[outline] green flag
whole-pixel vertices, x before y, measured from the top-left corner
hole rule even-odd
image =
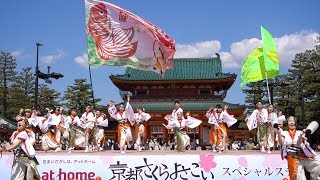
[[[262,47],[258,48],[257,48],[245,58],[242,64],[242,68],[241,75],[242,81],[240,85],[241,87],[246,84],[251,82],[255,82],[263,80],[267,78],[272,78],[276,77],[279,73],[279,63],[277,50],[273,39],[271,34],[264,28],[261,25]]]

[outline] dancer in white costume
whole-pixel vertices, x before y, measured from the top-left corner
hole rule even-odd
[[[73,109],[73,110],[70,111],[70,115],[68,116],[67,117],[67,122],[69,126],[68,128],[69,130],[69,141],[68,145],[69,145],[68,153],[72,153],[71,152],[76,146],[80,146],[85,145],[85,129],[81,128],[80,125],[84,126],[81,122],[79,117],[77,115],[77,111]]]
[[[212,124],[213,127],[211,128],[210,135],[210,140],[212,144],[213,148],[213,151],[224,152],[226,152],[227,141],[228,141],[227,127],[230,127],[237,122],[237,119],[227,113],[228,106],[224,106],[224,109],[222,109],[221,105],[218,104],[215,109],[211,108],[207,111],[206,116],[209,119],[207,123]]]
[[[23,118],[27,120],[28,122],[28,126],[26,127],[26,131],[29,137],[31,143],[34,144],[36,140],[35,134],[33,129],[37,126],[38,122],[36,121],[34,121],[34,116],[36,111],[35,110],[31,111],[30,109],[20,109],[19,115],[16,116],[16,120]]]
[[[101,113],[100,111],[96,111],[95,114],[95,126],[93,130],[94,141],[95,141],[94,143],[96,147],[96,150],[102,151],[105,139],[104,130],[105,127],[108,127],[108,118],[107,120],[105,114]]]
[[[129,102],[130,102],[130,98],[128,95],[126,107],[122,104],[119,105],[119,109],[118,112],[114,104],[115,103],[114,101],[110,101],[110,102],[108,110],[109,113],[112,118],[118,121],[118,142],[120,149],[121,153],[125,153],[126,147],[126,143],[128,148],[132,147],[131,146],[130,141],[132,141],[131,126],[135,125],[134,124],[134,112]]]
[[[175,104],[175,108],[172,112],[172,114],[171,114],[174,119],[177,119],[178,117],[178,113],[182,113],[183,115],[183,110],[180,106],[180,102],[179,101],[175,101],[174,106]]]
[[[274,124],[281,124],[283,120],[281,120],[285,117],[283,116],[278,117],[276,113],[273,113],[274,108],[273,105],[269,105],[267,110],[263,108],[262,109],[262,104],[263,103],[259,102],[256,105],[257,107],[250,116],[248,116],[245,120],[247,124],[249,130],[251,130],[257,128],[257,139],[259,143],[261,150],[261,152],[266,152],[266,148],[267,149],[267,153],[271,153],[270,149],[274,146],[274,132],[273,128]]]
[[[81,120],[82,125],[80,125],[81,127],[85,129],[85,152],[88,152],[89,150],[89,141],[90,135],[94,127],[94,122],[95,122],[94,118],[94,114],[93,114],[90,106],[87,106],[86,109],[86,111],[82,116],[80,120]]]
[[[311,149],[307,136],[315,132],[319,125],[316,121],[311,122],[308,127],[304,131],[300,131],[296,129],[296,125],[297,121],[294,117],[290,116],[288,119],[288,126],[289,130],[285,131],[280,128],[278,129],[279,143],[282,145],[281,152],[282,159],[287,159],[289,172],[290,180],[306,180],[305,174],[305,170],[309,172],[311,180],[316,180],[320,175],[320,161],[315,158],[316,154],[312,148]]]
[[[278,117],[276,113],[274,111],[274,107],[271,103],[268,107],[267,112],[268,110],[267,122],[265,124],[266,131],[265,129],[266,142],[265,140],[266,144],[265,143],[264,147],[267,148],[267,153],[271,154],[271,148],[275,147],[274,146],[274,142],[275,134],[274,135],[275,130],[274,125],[277,124],[278,124]]]
[[[137,147],[138,151],[141,151],[142,147],[145,144],[143,143],[146,139],[145,123],[151,118],[150,114],[144,112],[144,108],[140,107],[141,108],[137,108],[137,113],[134,114],[135,128],[135,134]]]
[[[166,128],[170,130],[173,129],[174,131],[176,142],[177,144],[176,149],[181,152],[185,151],[188,145],[189,147],[190,143],[190,137],[187,135],[186,130],[187,126],[189,128],[195,128],[201,124],[203,122],[202,121],[195,118],[191,117],[189,112],[186,114],[187,118],[185,119],[182,112],[178,112],[177,114],[177,118],[175,118],[171,115],[169,115],[165,116],[165,118],[168,122],[168,124],[167,125],[163,124]]]
[[[29,135],[27,133],[26,128],[28,124],[28,120],[27,120],[23,118],[18,118],[17,121],[18,130],[14,132],[12,136],[11,137],[11,145],[8,146],[4,148],[5,149],[0,148],[0,152],[5,151],[9,151],[13,150],[14,154],[14,159],[12,167],[11,178],[11,180],[22,180],[26,179],[29,180],[40,179],[40,175],[37,169],[37,165],[39,164],[35,156],[36,155],[35,150],[31,142],[30,141]]]
[[[246,121],[249,131],[250,131],[256,128],[257,128],[257,139],[261,149],[261,152],[266,152],[265,149],[268,148],[267,143],[268,145],[267,141],[266,130],[267,130],[266,125],[268,121],[268,111],[262,107],[262,103],[260,102],[259,101],[256,105],[257,108],[252,112],[253,113],[244,120]]]
[[[57,150],[55,149],[59,148],[59,142],[57,142],[56,137],[55,137],[53,132],[50,130],[50,126],[52,126],[49,124],[47,119],[43,119],[38,125],[42,133],[41,144],[41,145],[43,152],[46,152],[51,149]]]
[[[61,108],[57,107],[54,110],[54,113],[52,113],[53,111],[51,110],[49,110],[48,115],[48,123],[49,129],[51,125],[54,129],[54,136],[59,145],[59,147],[55,150],[56,152],[61,150],[61,135],[64,131],[63,127],[61,125],[62,121],[63,123],[65,118],[61,113]]]

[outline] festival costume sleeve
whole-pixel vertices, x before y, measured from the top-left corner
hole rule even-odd
[[[132,107],[128,101],[125,109],[125,114],[129,121],[132,126],[135,124],[134,116],[134,112]]]
[[[185,119],[185,126],[187,126],[189,128],[195,128],[199,126],[202,122],[201,120],[194,118],[190,116],[187,116],[187,119]]]
[[[272,125],[276,124],[280,124],[277,116],[276,113],[271,113],[270,116],[270,122]]]
[[[61,119],[60,119],[53,117],[55,115],[51,114],[50,114],[48,119],[48,123],[51,125],[56,125],[60,124]]]
[[[108,127],[108,119],[104,119],[101,117],[99,117],[98,120],[98,125],[105,127]]]
[[[20,114],[16,116],[16,117],[17,122],[19,119],[23,118],[23,116],[24,115]]]
[[[147,122],[151,117],[152,116],[148,113],[142,112],[141,116],[142,120],[146,121]]]
[[[101,123],[98,124],[104,127],[108,127],[108,119],[103,120]]]
[[[79,126],[81,123],[80,118],[77,116],[75,116],[73,123],[71,122],[69,123]]]
[[[285,121],[286,121],[286,117],[283,115],[282,115],[277,118],[278,120],[279,125],[280,124]]]
[[[307,142],[303,143],[301,143],[301,148],[305,154],[307,156],[311,158],[313,158],[317,155],[315,151],[311,148],[309,143]]]
[[[163,118],[165,119],[169,122],[173,117],[172,115],[167,115]]]
[[[117,114],[117,110],[115,106],[113,104],[112,106],[108,108],[108,112],[110,116],[114,119],[117,119],[116,112]]]
[[[225,111],[224,110],[222,117],[223,115],[223,119],[224,121],[227,125],[229,127],[235,124],[238,120],[230,115]]]
[[[247,123],[246,123],[249,130],[250,131],[258,127],[257,116],[258,110],[254,110],[253,112],[249,117]]]
[[[23,142],[27,140],[28,136],[29,135],[25,132],[27,131],[23,131],[19,133],[16,138],[17,139],[21,140]]]
[[[86,117],[88,122],[94,122],[95,120],[94,115],[91,111],[87,116],[88,117]]]
[[[207,112],[206,113],[206,117],[209,119],[211,115],[211,113]]]
[[[37,119],[34,117],[30,117],[28,120],[29,125],[31,125],[35,127],[36,127],[38,123],[37,124]]]
[[[84,113],[81,117],[81,119],[79,119],[79,127],[84,128],[82,129],[86,129],[86,118]]]

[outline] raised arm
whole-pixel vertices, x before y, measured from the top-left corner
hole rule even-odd
[[[116,115],[117,111],[117,110],[114,104],[114,101],[111,100],[108,108],[108,112],[113,119],[117,119]]]
[[[125,110],[125,114],[128,119],[128,120],[132,126],[134,125],[135,121],[134,116],[134,112],[132,106],[130,104],[130,97],[128,96],[127,102]]]

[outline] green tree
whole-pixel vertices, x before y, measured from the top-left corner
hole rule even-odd
[[[51,108],[57,107],[61,105],[60,93],[57,91],[48,87],[48,86],[44,84],[40,84],[39,87],[39,92],[38,103],[39,109],[42,114],[45,113],[46,113],[46,109],[45,111],[46,108],[52,109]]]
[[[292,104],[291,99],[294,92],[290,83],[289,75],[288,74],[285,74],[277,76],[274,80],[273,78],[271,81],[271,87],[270,89],[272,93],[273,99],[273,104],[274,104],[276,109],[283,112],[286,115],[292,115],[291,113]]]
[[[35,79],[35,77],[32,71],[32,67],[25,67],[27,68],[22,68],[22,71],[20,71],[18,77],[17,75],[16,83],[20,85],[23,90],[25,95],[34,98]]]
[[[34,97],[34,85],[35,79],[32,72],[31,73],[32,68],[30,67],[26,67],[28,68],[22,68],[22,69],[18,74],[15,79],[12,85],[9,89],[10,89],[8,93],[8,105],[9,109],[8,110],[9,115],[12,117],[16,116],[16,115],[20,109],[20,108],[27,109],[25,108],[30,108],[33,106],[32,101]]]
[[[84,112],[86,106],[92,106],[93,108],[93,98],[91,92],[91,88],[90,84],[88,84],[86,79],[75,79],[74,82],[74,84],[70,86],[68,86],[64,96],[63,99],[65,102],[65,106],[70,109],[75,109],[80,113]],[[102,107],[96,103],[102,100],[100,99],[95,99],[96,110],[101,108]]]
[[[10,115],[8,113],[8,94],[10,86],[12,85],[15,79],[16,75],[17,74],[15,70],[16,68],[16,59],[10,54],[12,53],[6,53],[1,51],[0,58],[0,91],[1,105],[2,105],[0,110],[2,115],[7,118],[11,119]]]
[[[262,81],[258,81],[260,82],[254,82],[247,84],[247,87],[241,91],[246,94],[245,100],[246,106],[247,106],[249,110],[251,110],[255,109],[257,101],[258,102],[262,102],[263,104],[268,103],[267,100],[268,102],[266,91],[266,87],[263,85],[266,84]]]

